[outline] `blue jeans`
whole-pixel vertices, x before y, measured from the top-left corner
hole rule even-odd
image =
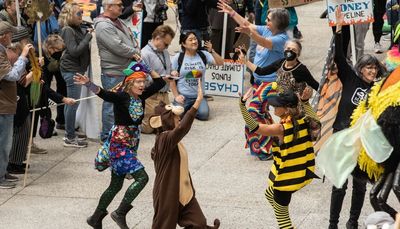
[[[103,142],[107,139],[109,131],[114,123],[114,117],[113,104],[109,102],[103,101],[102,110],[102,128],[101,135],[100,137]],[[110,76],[106,74],[102,73],[101,77],[102,87],[107,90],[111,89],[119,83],[123,81],[124,77],[122,74],[120,77],[112,76]]]
[[[203,99],[200,105],[196,115],[196,118],[200,120],[204,121],[208,120],[209,116],[209,107],[206,99]],[[192,107],[196,100],[196,98],[186,98],[185,96],[184,105],[183,103],[184,110],[184,114]],[[174,105],[182,105],[175,101],[174,100]]]
[[[76,137],[75,130],[76,112],[79,105],[79,102],[78,102],[71,106],[67,104],[64,108],[65,124],[66,137],[69,139],[73,139]],[[67,97],[75,99],[79,99],[81,94],[81,85],[74,84],[73,76],[77,73],[75,72],[61,72],[62,75],[66,83],[67,91]]]
[[[0,167],[0,182],[1,182],[5,179],[4,177],[7,171],[7,168],[9,160],[9,154],[12,146],[13,126],[14,115],[10,114],[0,114]]]

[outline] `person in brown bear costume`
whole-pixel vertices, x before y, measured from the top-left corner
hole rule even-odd
[[[177,223],[180,227],[196,229],[219,228],[220,222],[217,218],[214,221],[214,226],[208,226],[207,221],[199,205],[195,196],[195,192],[188,167],[188,156],[185,148],[181,142],[183,138],[189,131],[201,102],[203,97],[200,79],[199,81],[198,94],[195,102],[191,109],[186,113],[180,122],[180,116],[183,112],[184,108],[180,106],[167,105],[162,102],[155,108],[155,116],[150,117],[150,126],[157,130],[157,135],[155,145],[152,150],[151,156],[154,162],[156,175],[154,183],[153,194],[153,199],[154,215],[152,229],[169,229],[176,228]]]

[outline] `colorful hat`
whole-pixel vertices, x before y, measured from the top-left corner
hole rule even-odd
[[[132,61],[128,67],[124,71],[123,69],[123,74],[124,72],[125,76],[129,76],[133,74],[135,72],[139,72],[150,73],[148,66],[147,66],[143,61],[139,63],[140,62]]]

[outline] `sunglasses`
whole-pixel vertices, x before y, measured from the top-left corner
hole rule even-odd
[[[83,15],[83,11],[81,10],[82,11],[78,11],[76,14],[76,16],[81,17]]]

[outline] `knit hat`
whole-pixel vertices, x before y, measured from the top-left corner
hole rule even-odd
[[[13,26],[9,23],[5,21],[0,21],[0,35],[2,35],[8,32],[16,33],[17,31],[16,27]]]
[[[388,213],[382,211],[378,211],[369,215],[365,221],[365,226],[368,228],[369,225],[377,226],[377,228],[394,229],[394,225],[395,221],[394,220]],[[384,225],[388,225],[384,227],[383,227]]]
[[[17,32],[15,32],[12,36],[12,42],[18,42],[22,40],[22,39],[29,38],[30,36],[29,31],[30,30],[22,26],[19,27],[17,27]]]
[[[160,101],[159,105],[156,106],[154,110],[155,111],[155,115],[151,116],[149,120],[150,126],[155,129],[159,128],[163,131],[175,129],[174,116],[179,116],[184,112],[184,108],[181,106],[177,106],[170,104],[166,105],[163,101]]]
[[[130,81],[137,79],[144,78],[146,78],[146,73],[142,72],[133,72],[132,74],[126,77],[124,81],[127,83]]]

